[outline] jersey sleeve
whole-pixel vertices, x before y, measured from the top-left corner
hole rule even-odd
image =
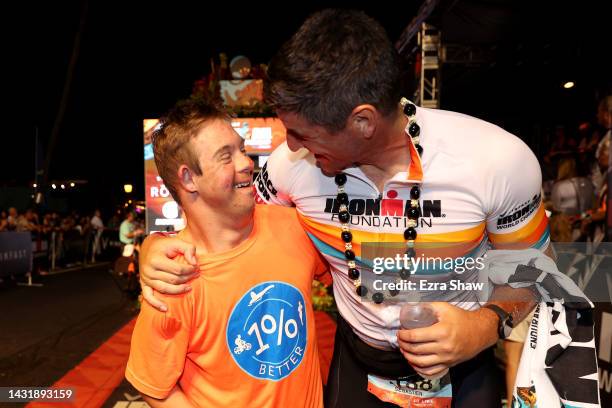
[[[285,206],[292,206],[291,193],[291,186],[292,168],[295,164],[290,160],[291,152],[286,144],[287,143],[283,143],[272,153],[263,167],[255,179],[254,186],[256,202],[260,204],[273,204]]]
[[[506,138],[498,150],[498,154],[490,155],[490,170],[482,176],[486,179],[487,210],[486,227],[489,239],[495,249],[516,249],[535,248],[543,251],[548,247],[549,239],[548,217],[545,212],[542,196],[541,170],[538,162],[531,150],[517,138],[513,137],[510,139]]]
[[[297,210],[292,212],[290,221],[285,225],[291,231],[293,241],[307,253],[308,253],[313,261],[313,278],[329,286],[332,284],[332,279],[329,264],[320,252],[315,246],[308,234],[306,232],[298,214]]]
[[[154,398],[161,399],[166,398],[177,383],[182,375],[190,341],[190,330],[192,322],[193,302],[192,293],[181,295],[167,295],[155,294],[168,305],[168,311],[163,313],[155,309],[144,301],[132,335],[130,354],[126,370],[126,379],[139,391]]]

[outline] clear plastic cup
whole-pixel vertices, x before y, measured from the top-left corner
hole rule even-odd
[[[411,302],[403,305],[400,310],[400,324],[403,329],[411,329],[427,327],[439,322],[432,307],[427,303],[415,302]],[[434,376],[429,376],[422,374],[417,371],[417,373],[426,379],[433,380],[441,378],[448,373],[448,368],[442,372]]]
[[[427,327],[437,323],[437,318],[432,307],[427,303],[415,302],[411,302],[403,305],[400,310],[400,324],[403,329],[411,329]]]

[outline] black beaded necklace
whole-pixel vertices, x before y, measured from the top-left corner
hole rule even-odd
[[[348,275],[355,285],[357,295],[364,298],[369,290],[361,284],[361,274],[356,264],[355,258],[355,254],[352,247],[352,234],[349,227],[350,219],[350,215],[348,210],[349,198],[345,190],[345,185],[347,181],[347,177],[345,173],[340,173],[335,176],[335,182],[337,186],[337,201],[339,205],[339,210],[338,217],[342,227],[341,238],[345,246],[344,254],[348,265]],[[418,218],[420,214],[419,202],[420,194],[420,188],[418,184],[412,187],[410,191],[410,207],[407,215],[408,217],[407,228],[404,232],[404,238],[408,247],[405,253],[410,260],[415,256],[414,244],[417,236],[416,228],[418,223]],[[408,118],[408,132],[411,137],[419,156],[422,155],[423,150],[419,142],[420,128],[416,121],[416,106],[408,101],[406,98],[402,98],[400,102],[404,113]],[[383,303],[384,298],[383,292],[375,292],[372,296],[372,300],[377,304]],[[400,269],[399,274],[402,279],[407,279],[410,275],[410,270]],[[399,293],[397,290],[390,290],[390,295],[395,296]]]

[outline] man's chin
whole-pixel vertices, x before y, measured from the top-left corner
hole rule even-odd
[[[320,170],[322,173],[324,175],[328,177],[334,177],[338,172],[339,171],[335,171],[324,169],[325,168],[320,168]]]
[[[333,167],[329,166],[328,163],[317,160],[315,164],[325,176],[329,177],[333,177],[343,170]]]

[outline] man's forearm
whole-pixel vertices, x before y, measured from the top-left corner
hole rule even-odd
[[[175,387],[168,396],[168,397],[162,400],[151,397],[143,394],[143,398],[151,408],[180,408],[184,407],[189,408],[195,407],[182,391],[180,387],[176,386]]]
[[[537,300],[533,290],[526,288],[513,288],[509,286],[497,286],[494,290],[491,297],[487,303],[490,304],[494,304],[500,307],[512,316],[512,320],[515,325],[522,321],[534,308]]]
[[[513,322],[515,326],[523,320],[534,308],[538,302],[538,298],[535,289],[527,288],[512,288],[509,286],[496,286],[488,302],[487,303],[496,305],[500,307],[512,316]],[[544,254],[554,260],[557,260],[551,244],[544,252]],[[495,314],[491,310],[489,314]]]
[[[523,320],[530,312],[536,304],[535,297],[532,291],[524,288],[514,289],[508,286],[499,286],[494,289],[493,293],[487,304],[493,304],[498,306],[504,310],[512,316],[514,326]],[[482,344],[481,350],[494,345],[499,338],[498,328],[499,318],[497,314],[488,308],[483,307],[474,312],[478,315],[479,321],[478,325],[480,328],[479,337]]]

